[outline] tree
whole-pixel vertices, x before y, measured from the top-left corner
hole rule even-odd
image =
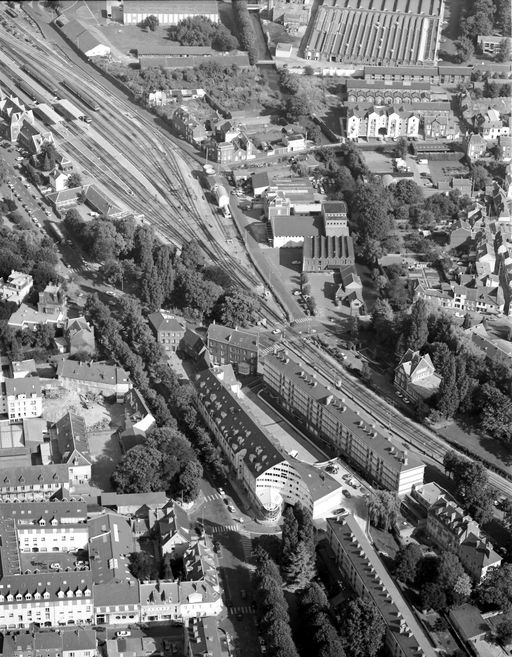
[[[194,270],[202,269],[205,263],[204,255],[199,243],[196,239],[193,239],[188,242],[184,243],[182,249],[180,256],[180,261],[186,268]]]
[[[396,495],[388,491],[376,490],[369,498],[367,502],[368,512],[370,521],[373,525],[386,531],[390,530],[396,523],[399,512],[399,501]]]
[[[498,52],[496,56],[496,61],[501,62],[509,62],[511,58],[511,53],[510,40],[507,38],[505,38],[501,41]]]
[[[280,85],[285,93],[294,95],[298,92],[300,87],[299,82],[298,76],[286,68],[279,69],[279,79]]]
[[[355,191],[351,196],[350,202],[353,222],[360,237],[365,241],[369,239],[382,240],[387,236],[390,231],[392,226],[390,214],[391,208],[386,190],[380,184],[368,183],[358,184]]]
[[[423,557],[423,553],[419,545],[415,543],[411,543],[401,547],[396,556],[394,567],[394,573],[396,577],[405,583],[413,583],[416,578],[418,566]]]
[[[377,299],[374,305],[371,318],[372,327],[376,338],[379,343],[390,348],[396,341],[396,336],[394,328],[394,313],[392,307],[387,299]]]
[[[153,15],[148,15],[143,22],[143,26],[148,28],[150,31],[154,32],[159,25],[159,20],[157,16]]]
[[[479,189],[483,190],[490,183],[491,179],[485,167],[476,163],[472,168],[471,174],[472,176],[475,189]]]
[[[305,117],[311,115],[311,108],[308,99],[300,95],[295,95],[288,98],[285,105],[285,112],[287,120],[292,123],[298,121],[301,117]]]
[[[482,431],[508,444],[512,443],[512,401],[509,395],[505,395],[495,386],[486,382],[478,392],[480,415],[480,426]]]
[[[406,159],[405,158],[408,152],[408,142],[406,138],[402,137],[400,137],[397,141],[395,147],[395,153],[398,158]]]
[[[235,288],[228,291],[218,299],[213,310],[213,317],[222,324],[231,327],[246,327],[255,323],[257,319],[257,314],[260,304],[256,297],[245,293],[239,288]]]
[[[137,445],[126,452],[117,466],[112,476],[112,478],[116,491],[122,493],[145,493],[162,489],[160,476],[161,464],[161,454],[157,449],[148,447],[147,445]]]
[[[141,551],[139,552],[134,552],[129,555],[129,569],[132,575],[140,581],[155,579],[156,575],[156,565],[153,557],[146,552]]]
[[[73,188],[82,186],[82,181],[81,177],[78,173],[74,172],[69,175],[69,176],[66,184],[68,188]]]
[[[465,330],[471,328],[471,317],[470,313],[466,313],[464,316],[464,319],[462,325],[462,329]]]
[[[426,342],[428,337],[428,326],[427,321],[429,310],[427,302],[423,299],[418,299],[413,305],[407,323],[408,324],[405,344],[406,348],[414,350],[414,351],[422,349]]]
[[[256,64],[258,57],[257,39],[255,34],[254,27],[248,8],[247,0],[233,0],[232,4],[234,17],[236,26],[236,33],[238,34],[241,48],[248,51],[249,60],[252,65]]]
[[[423,192],[417,183],[410,179],[403,179],[398,181],[395,185],[390,186],[390,190],[397,203],[411,205],[420,204],[423,200]]]
[[[455,604],[460,604],[470,597],[472,592],[472,581],[470,577],[467,573],[463,573],[456,578],[453,585],[453,597]]]
[[[301,590],[313,579],[316,571],[315,560],[315,550],[312,521],[311,516],[299,503],[293,507],[289,507],[285,510],[282,534],[281,567],[281,571],[288,588],[292,590]]]
[[[512,618],[505,618],[497,623],[495,630],[495,636],[497,643],[504,647],[504,648],[509,645],[512,639]]]
[[[487,608],[497,608],[507,613],[512,609],[512,564],[508,563],[502,563],[500,567],[489,570],[483,581],[479,585],[476,590],[478,602]]]
[[[178,477],[178,489],[181,493],[182,499],[186,503],[194,501],[197,497],[200,491],[200,484],[203,473],[203,469],[200,463],[195,459],[185,464],[185,466]]]
[[[351,601],[346,609],[345,615],[341,622],[341,631],[344,648],[348,657],[375,657],[382,645],[385,631],[385,623],[377,608],[371,600],[367,598],[360,598]]]
[[[460,63],[464,63],[468,61],[473,57],[475,49],[473,43],[470,39],[466,37],[462,37],[457,43],[457,57]]]
[[[421,608],[426,610],[431,609],[438,611],[444,609],[447,605],[446,594],[442,586],[437,582],[428,582],[425,586],[420,589],[420,600]]]

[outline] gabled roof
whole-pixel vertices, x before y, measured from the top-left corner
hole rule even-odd
[[[77,361],[65,360],[60,362],[57,368],[57,378],[67,378],[98,383],[103,383],[111,385],[120,385],[129,383],[129,375],[124,369],[117,366],[113,366],[100,363],[82,363]]]
[[[71,465],[91,465],[91,459],[87,435],[87,430],[84,418],[72,412],[69,412],[52,426],[52,435],[55,440],[55,445],[57,454],[60,458],[61,462]]]
[[[160,310],[148,315],[148,320],[152,326],[156,331],[183,332],[185,331],[184,322],[182,318],[182,324],[177,317],[162,310]]]
[[[208,342],[212,341],[228,343],[232,346],[254,351],[257,352],[259,336],[257,331],[252,332],[252,331],[235,328],[234,329],[217,323],[213,323],[208,327],[207,336]]]
[[[202,405],[215,423],[234,453],[240,454],[247,468],[256,479],[272,467],[286,460],[282,453],[277,449],[267,436],[254,422],[240,405],[234,394],[231,393],[215,375],[212,370],[206,370],[196,375],[193,381]]]

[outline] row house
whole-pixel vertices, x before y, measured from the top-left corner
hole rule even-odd
[[[92,459],[90,452],[87,434],[87,429],[84,418],[72,412],[68,412],[57,422],[52,425],[50,432],[50,437],[52,448],[52,455],[55,463],[62,463],[68,466],[71,486],[86,484],[91,480]]]
[[[413,110],[398,109],[393,106],[383,107],[360,108],[356,106],[347,110],[345,133],[346,137],[351,140],[356,140],[361,137],[366,139],[387,137],[392,138],[403,136],[410,138],[419,138],[420,114]]]
[[[60,495],[68,498],[70,488],[68,467],[63,464],[51,465],[38,465],[13,467],[0,473],[0,502],[30,502],[47,500]]]
[[[416,82],[408,83],[397,81],[391,84],[386,84],[378,81],[347,78],[346,83],[346,100],[350,103],[369,103],[377,105],[392,105],[407,104],[430,101],[431,97],[431,85],[427,82]]]
[[[255,374],[257,369],[259,342],[259,332],[236,328],[230,328],[214,322],[208,327],[207,338],[207,346],[212,364],[219,365],[234,364],[241,373]]]
[[[389,84],[396,82],[405,82],[409,83],[420,82],[426,82],[436,85],[440,84],[445,85],[449,84],[456,85],[471,82],[472,67],[468,66],[402,66],[398,67],[384,66],[364,66],[364,79],[374,81],[383,81]]]
[[[42,630],[34,627],[30,630],[17,631],[5,633],[3,638],[2,657],[97,657],[97,651],[96,632],[92,629],[77,627],[69,627],[58,631]]]
[[[493,108],[489,108],[484,113],[480,113],[473,118],[474,126],[478,132],[486,140],[491,141],[495,141],[500,137],[510,136],[510,128],[509,123],[510,115],[506,118],[501,116],[499,111]]]

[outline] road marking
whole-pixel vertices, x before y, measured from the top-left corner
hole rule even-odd
[[[216,526],[211,528],[211,532],[212,534],[221,533],[226,533],[232,531],[239,533],[240,527],[237,525],[230,525],[228,526]]]
[[[229,607],[228,608],[228,613],[234,614],[241,613],[250,614],[254,614],[254,612],[250,606],[231,606]]]

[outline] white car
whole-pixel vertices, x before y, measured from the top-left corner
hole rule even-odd
[[[275,328],[272,332],[273,334],[277,334],[281,333],[281,329],[276,328],[276,330]]]
[[[225,492],[223,488],[219,487],[218,490],[219,495],[224,496],[225,496],[226,493]]]
[[[131,631],[125,630],[119,630],[121,631],[117,631],[115,636],[118,637],[126,637],[131,636]]]
[[[227,508],[228,508],[228,509],[231,513],[235,513],[236,511],[235,507],[234,506],[230,504]]]
[[[50,563],[49,568],[53,570],[60,570],[61,566],[60,567],[60,563],[56,562],[52,563]]]

